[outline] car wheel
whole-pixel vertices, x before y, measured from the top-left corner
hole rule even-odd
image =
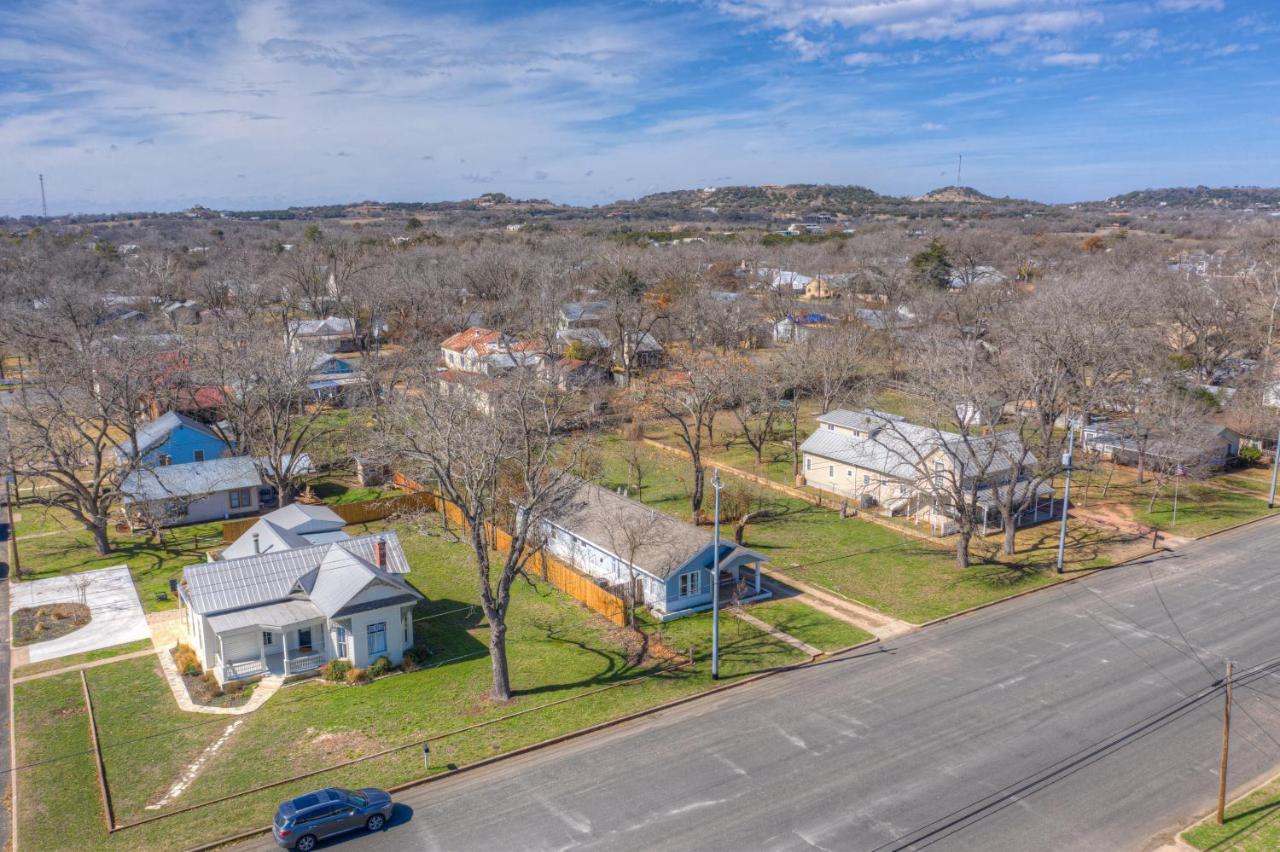
[[[371,832],[376,832],[381,830],[385,824],[385,817],[380,814],[375,814],[370,816],[366,823],[366,828]]]
[[[293,848],[299,852],[311,852],[316,848],[317,840],[315,836],[311,835],[303,835],[297,842]]]

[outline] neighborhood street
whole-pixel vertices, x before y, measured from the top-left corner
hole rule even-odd
[[[380,836],[356,836],[330,844],[362,849],[850,849],[1142,849],[1212,808],[1217,787],[1224,660],[1233,659],[1237,671],[1229,787],[1239,793],[1280,765],[1280,523],[1272,520],[886,642],[879,649],[780,676],[578,741],[407,792],[393,825]],[[272,848],[266,837],[251,847]]]

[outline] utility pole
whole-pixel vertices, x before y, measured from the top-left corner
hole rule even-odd
[[[1062,455],[1062,463],[1065,470],[1065,480],[1064,495],[1062,503],[1060,530],[1056,563],[1056,573],[1062,574],[1064,570],[1064,559],[1070,492],[1071,475],[1073,463],[1073,456],[1075,427],[1073,418],[1068,418],[1068,428],[1069,434],[1067,451]]]
[[[42,208],[42,217],[47,219],[48,215],[44,181],[42,172],[39,176],[39,180],[41,192]]]
[[[1280,473],[1280,430],[1278,430],[1276,446],[1273,452],[1273,468],[1269,499],[1268,503],[1269,509],[1274,509],[1276,504],[1277,488],[1277,474]]]
[[[1224,720],[1217,810],[1216,819],[1218,825],[1224,824],[1227,781],[1230,722],[1232,699],[1232,683],[1233,663],[1229,659],[1226,664]]]
[[[961,180],[962,168],[963,156],[961,152],[958,156],[957,176],[956,181],[957,188],[962,185]]]
[[[719,676],[719,596],[720,536],[719,532],[720,518],[720,497],[723,486],[718,469],[713,472],[712,485],[715,494],[714,503],[712,588],[712,607],[713,613],[712,634],[712,680],[718,680]]]

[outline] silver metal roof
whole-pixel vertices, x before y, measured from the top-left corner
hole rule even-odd
[[[221,634],[245,628],[287,628],[296,624],[324,618],[324,614],[309,600],[292,599],[272,604],[251,607],[210,616],[207,621],[215,632]]]
[[[194,611],[203,614],[219,613],[284,600],[303,577],[319,567],[331,550],[337,549],[359,558],[371,566],[376,564],[375,545],[380,538],[386,541],[386,574],[408,574],[409,567],[396,534],[390,531],[334,543],[327,543],[234,559],[191,565],[183,569],[187,597]]]
[[[128,475],[121,484],[121,491],[127,502],[145,502],[185,498],[195,498],[227,490],[260,487],[263,483],[255,459],[247,457],[228,457],[196,462],[136,470]]]

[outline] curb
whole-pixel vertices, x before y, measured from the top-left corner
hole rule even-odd
[[[1150,558],[1154,555],[1173,553],[1173,548],[1161,547],[1108,566],[1101,566],[1086,570],[1074,576],[1052,583],[1015,593],[1011,595],[981,604],[936,618],[917,625],[917,630],[947,622],[960,617],[1040,592],[1058,588],[1092,576],[1098,573],[1112,570],[1130,565]]]
[[[847,647],[814,655],[807,661],[771,668],[703,691],[680,697],[658,705],[551,738],[433,775],[408,781],[388,788],[388,792],[395,793],[434,783],[511,759],[538,751],[595,733],[658,714],[664,711],[763,680],[778,674],[810,667],[819,661],[836,657],[881,643],[879,639],[875,638]],[[187,848],[186,852],[207,852],[227,845],[259,836],[270,831],[270,825],[217,839],[201,845]]]
[[[1237,796],[1226,801],[1225,806],[1226,810],[1244,800],[1262,788],[1280,780],[1280,773],[1273,773],[1251,783],[1249,788]],[[1206,822],[1215,815],[1215,810],[1210,812],[1192,822],[1174,834],[1174,842],[1180,849],[1193,850],[1199,850],[1199,847],[1195,847],[1184,839],[1183,835]]]

